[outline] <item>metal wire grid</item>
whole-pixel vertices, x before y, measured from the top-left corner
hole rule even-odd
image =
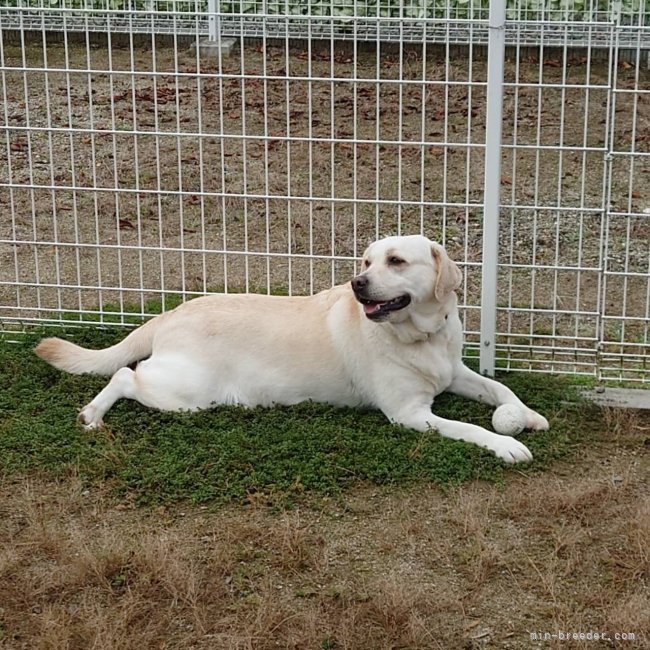
[[[630,63],[612,68],[611,121],[608,144],[606,190],[605,195],[606,217],[604,225],[604,260],[602,316],[600,335],[600,375],[606,379],[628,379],[643,376],[647,382],[650,371],[650,197],[648,191],[650,184],[650,120],[643,109],[650,101],[650,80],[647,67],[643,65],[642,36],[638,34],[637,46]]]
[[[278,74],[266,69],[267,61],[262,56],[263,71],[246,71],[248,53],[242,41],[240,66],[227,69],[220,59],[214,71],[202,72],[199,56],[191,73],[178,68],[179,50],[174,43],[172,69],[157,70],[155,38],[151,42],[151,70],[136,72],[134,44],[129,48],[130,66],[116,67],[109,34],[108,60],[98,66],[89,40],[82,49],[84,61],[72,62],[66,33],[63,64],[48,64],[46,56],[50,49],[43,34],[43,60],[35,65],[28,63],[23,32],[19,65],[3,64],[5,79],[12,74],[22,78],[25,124],[12,124],[12,115],[4,114],[13,134],[25,137],[24,145],[7,140],[7,151],[26,155],[27,177],[16,180],[8,154],[8,187],[11,197],[13,238],[5,241],[14,248],[14,278],[2,284],[17,287],[16,305],[8,307],[22,320],[41,320],[48,312],[54,320],[77,320],[63,296],[75,291],[78,314],[96,313],[102,322],[109,306],[121,321],[129,320],[123,297],[129,293],[140,294],[140,314],[147,313],[144,295],[153,292],[167,293],[165,278],[170,274],[163,256],[174,252],[180,265],[180,290],[183,296],[217,287],[229,290],[235,275],[238,289],[287,287],[294,292],[294,268],[306,261],[309,280],[302,280],[302,293],[348,278],[366,240],[402,228],[402,213],[417,214],[417,230],[424,229],[425,213],[431,209],[443,209],[460,204],[447,201],[444,181],[442,200],[425,200],[424,183],[407,196],[402,190],[403,148],[420,153],[420,170],[425,170],[425,147],[437,146],[445,159],[448,155],[446,136],[426,137],[426,109],[410,127],[409,136],[403,135],[404,89],[414,101],[424,102],[431,86],[449,92],[450,67],[443,78],[422,82],[416,73],[410,80],[404,73],[404,53],[392,61],[390,75],[382,73],[383,60],[379,52],[364,77],[358,73],[356,47],[345,72],[338,76],[334,40],[320,74],[313,71],[311,47],[301,74],[291,70],[294,56],[287,41],[278,51],[286,69]],[[130,85],[131,111],[135,116],[143,92],[136,87],[144,79],[153,85],[153,123],[146,129],[134,119],[126,132],[133,137],[132,168],[142,167],[139,140],[150,136],[154,138],[155,187],[144,187],[139,174],[131,184],[121,182],[117,161],[123,155],[123,126],[117,98],[125,99],[124,80]],[[367,93],[387,89],[397,101],[398,120],[389,136],[381,133],[379,100],[372,107],[378,127],[362,135],[357,131],[359,99],[351,92],[363,83]],[[292,128],[292,87],[297,84],[307,91],[308,115],[314,114],[313,87],[325,84],[329,102],[329,125],[316,134],[313,119],[299,132]],[[269,86],[281,86],[280,99],[285,98],[284,124],[271,124],[264,111],[261,131],[248,129],[250,111],[246,98],[251,82],[262,85],[262,107],[268,105]],[[380,166],[376,163],[373,175],[374,187],[357,192],[361,147],[369,149],[377,161],[383,149],[397,159],[397,185],[384,194]],[[200,287],[188,287],[185,199],[200,205],[201,244],[192,246],[191,253],[202,255]],[[328,150],[329,178],[316,189],[313,174],[292,170],[292,147],[305,150],[309,169],[316,146]],[[199,183],[188,190],[182,186],[183,145],[198,139]],[[141,206],[144,196],[155,200],[160,240],[153,245],[143,244]],[[190,128],[180,125],[179,84],[196,84],[196,119]],[[158,106],[162,80],[172,78],[175,85],[175,124],[166,129]],[[180,222],[176,247],[162,237],[163,202],[176,198]],[[173,188],[165,186],[160,154],[170,137],[176,140],[178,181]],[[206,141],[219,133],[215,152],[221,177],[217,189],[208,186],[201,175],[206,163]],[[286,188],[271,190],[269,151],[278,145],[284,148]],[[61,125],[53,124],[51,80],[64,76],[67,114]],[[285,205],[287,245],[283,251],[274,247],[271,223],[276,203]],[[221,216],[221,246],[213,239],[206,244],[206,201],[214,198]],[[64,178],[55,178],[55,139],[68,136],[71,174]],[[202,85],[216,82],[217,117],[209,130],[204,129]],[[45,114],[36,120],[28,80],[41,73],[45,82]],[[38,192],[52,193],[52,227],[48,237],[40,233],[43,220],[34,200]],[[21,235],[14,194],[20,192],[31,201],[31,236]],[[55,199],[70,193],[74,226],[67,239],[60,236],[60,208]],[[109,110],[102,123],[97,118],[96,79],[103,74],[109,85]],[[107,156],[114,161],[112,177],[98,177],[99,137],[113,141]],[[74,79],[85,77],[88,114],[81,116],[73,109]],[[95,225],[93,237],[83,237],[80,198],[91,198]],[[122,276],[125,255],[138,251],[138,282],[128,287]],[[143,254],[158,252],[160,284],[145,280]],[[346,173],[352,176],[351,184],[339,180],[337,147],[355,151]],[[301,253],[292,243],[297,227],[296,212],[304,222],[306,209],[309,235]],[[314,224],[323,220],[318,211],[329,212],[329,246],[317,241]],[[342,133],[337,106],[338,97],[352,109],[351,129]],[[74,251],[76,275],[67,281],[62,276],[60,258]],[[228,159],[241,147],[237,170],[242,182],[228,185]],[[206,259],[217,255],[224,259],[220,278],[210,281]],[[262,251],[249,248],[251,223],[265,231]],[[113,202],[115,233],[106,242],[104,207]],[[226,114],[227,90],[234,86],[241,90],[241,103]],[[251,269],[250,258],[263,258],[267,272],[262,285]],[[34,161],[36,139],[45,140],[49,160]],[[264,157],[259,179],[251,187],[251,159],[258,159]],[[271,261],[286,264],[287,277],[275,282]],[[352,246],[339,247],[340,230],[352,226]],[[82,272],[82,253],[94,253],[96,268]],[[52,252],[53,280],[43,279],[46,252]],[[136,221],[124,218],[124,203],[135,201]],[[20,261],[18,243],[33,250],[32,262]],[[243,233],[238,233],[241,249],[233,242],[234,221],[243,218]],[[77,169],[77,158],[89,158],[90,179]],[[464,150],[468,160],[472,150],[482,145],[470,141],[453,145]],[[315,265],[323,261],[330,272],[318,279]],[[125,228],[137,232],[137,242],[126,244]],[[227,257],[240,257],[243,267],[234,271]],[[50,177],[37,173],[39,162],[45,162]],[[47,289],[57,293],[54,302],[42,298]],[[116,281],[108,283],[109,265],[116,269]],[[34,267],[34,279],[21,280],[30,266]],[[293,177],[301,175],[308,179],[298,189]],[[89,307],[83,296],[89,292],[97,307]],[[365,239],[359,244],[360,221],[364,222]],[[114,252],[113,263],[103,261],[107,252]],[[233,200],[242,213],[231,216]],[[114,293],[119,305],[106,305]],[[425,77],[428,64],[426,57],[421,60]],[[471,76],[459,85],[472,86]],[[343,264],[344,273],[337,272],[338,262]],[[478,209],[477,201],[466,205]],[[444,225],[438,230],[444,239]]]
[[[450,8],[445,18],[432,19],[399,17],[369,18],[360,16],[338,17],[313,15],[283,16],[267,13],[219,13],[218,7],[206,10],[205,3],[197,2],[195,11],[182,10],[94,9],[73,7],[33,6],[0,7],[0,21],[4,29],[32,31],[165,34],[183,36],[264,38],[303,40],[308,32],[311,39],[372,42],[381,41],[409,43],[467,44],[484,45],[488,43],[487,9],[475,12],[482,18],[458,18]],[[506,33],[506,44],[514,46],[536,46],[543,41],[547,47],[568,45],[572,47],[611,48],[615,38],[620,47],[636,47],[638,35],[626,29],[614,37],[610,26],[617,20],[624,26],[643,28],[647,13],[643,5],[637,13],[628,15],[614,10],[615,2],[609,11],[598,11],[593,1],[588,19],[570,20],[557,12],[541,13],[543,20],[530,20],[524,10],[512,12]]]
[[[512,111],[506,103],[504,116],[509,123],[504,150],[506,166],[502,183],[510,188],[500,205],[510,213],[500,257],[501,286],[508,285],[507,299],[501,299],[497,361],[507,368],[594,373],[601,380],[648,381],[649,236],[647,191],[640,191],[647,168],[647,112],[640,110],[648,91],[647,56],[648,27],[626,27],[617,22],[611,24],[613,46],[609,49],[606,69],[598,71],[600,60],[591,46],[583,53],[572,49],[568,38],[559,52],[542,41],[538,55],[539,69],[534,75],[517,64],[512,79],[506,78],[506,93],[511,95]],[[531,117],[526,98],[537,106],[533,117],[536,133],[520,136],[518,125]],[[612,272],[612,245],[622,248],[626,267]],[[631,102],[622,120],[614,99],[623,91]],[[546,67],[557,67],[561,74],[549,81]],[[626,198],[616,206],[611,197],[618,189]],[[549,177],[557,179],[555,193],[544,187]],[[629,70],[622,85],[617,82],[619,70]],[[560,108],[547,118],[549,101]],[[618,275],[618,288],[611,289],[611,275]],[[566,180],[568,176],[579,176],[579,186]],[[529,224],[529,234],[517,226],[517,222]],[[520,46],[514,58],[518,64],[523,60]],[[572,68],[577,67],[582,78],[577,78]],[[625,162],[616,170],[616,158]],[[616,226],[610,219],[615,216],[620,218]],[[574,109],[579,103],[582,114]]]
[[[143,47],[132,28],[127,45],[108,32],[107,47],[96,47],[88,31],[79,45],[64,31],[62,46],[50,44],[43,26],[35,44],[21,30],[19,48],[0,42],[5,130],[2,197],[11,219],[2,230],[2,322],[8,330],[16,323],[98,322],[128,324],[176,301],[212,290],[256,290],[305,294],[348,279],[367,240],[387,233],[422,231],[443,241],[465,268],[463,311],[471,356],[478,348],[481,220],[484,129],[485,66],[471,39],[463,61],[450,56],[454,24],[445,24],[449,37],[441,53],[425,38],[421,55],[392,50],[378,39],[367,52],[358,38],[343,49],[333,31],[323,42],[312,38],[309,20],[303,49],[262,34],[259,45],[248,45],[248,32],[239,31],[237,55],[210,63],[186,51],[177,31],[164,49],[152,35]],[[505,80],[502,212],[497,362],[505,368],[593,374],[606,379],[648,380],[648,223],[641,184],[648,167],[639,108],[648,95],[644,60],[647,29],[630,28],[636,39],[636,62],[621,77],[617,63],[621,43],[631,43],[620,27],[608,25],[608,59],[603,65],[589,47],[576,65],[568,26],[555,25],[531,69],[520,39]],[[560,107],[549,135],[546,114],[550,106]],[[627,200],[612,204],[612,192],[621,186]],[[558,29],[566,35],[559,55],[555,48]],[[576,187],[563,183],[568,173],[580,178]],[[467,24],[471,36],[486,26]],[[555,193],[549,193],[547,177],[554,177]],[[203,34],[197,17],[194,38]]]
[[[646,190],[650,159],[646,142],[649,116],[642,107],[647,100],[650,86],[644,60],[644,40],[648,35],[647,28],[632,30],[625,37],[626,48],[634,36],[637,49],[626,52],[630,60],[622,58],[618,33],[627,28],[612,24],[613,43],[606,66],[592,56],[592,49],[577,54],[569,49],[569,40],[560,51],[540,47],[536,74],[522,68],[520,56],[514,57],[517,63],[505,86],[511,100],[505,102],[506,136],[504,144],[505,195],[501,204],[508,217],[500,259],[501,281],[508,286],[508,297],[500,309],[500,360],[508,368],[567,370],[592,373],[602,380],[648,381],[650,260],[650,196]],[[536,128],[522,137],[520,125],[532,118]],[[556,191],[543,190],[549,178],[555,178]],[[547,81],[549,65],[561,73]],[[549,104],[559,108],[549,112]]]

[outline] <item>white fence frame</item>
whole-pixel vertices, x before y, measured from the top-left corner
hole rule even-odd
[[[454,246],[466,276],[462,291],[468,356],[479,356],[481,371],[492,375],[496,368],[586,374],[601,380],[650,382],[650,225],[650,155],[643,132],[648,123],[650,26],[644,24],[645,3],[637,18],[621,15],[621,2],[612,2],[611,13],[593,22],[505,20],[505,2],[494,1],[485,20],[352,18],[342,32],[333,18],[139,12],[3,7],[0,11],[0,152],[0,327],[10,339],[28,325],[75,325],[84,321],[131,326],[157,309],[149,300],[157,295],[163,307],[212,289],[311,292],[348,278],[369,236],[419,230]],[[206,35],[215,41],[217,30],[236,40],[232,58],[203,59],[200,45]],[[387,123],[381,102],[389,95],[396,100],[396,123]],[[465,123],[449,107],[464,93],[467,113]],[[305,89],[307,99],[296,110],[294,85]],[[190,97],[195,116],[182,115],[181,101]],[[417,46],[417,50],[389,46],[384,37]],[[390,158],[394,187],[379,167]],[[281,114],[270,115],[272,96],[284,106]],[[485,122],[472,114],[483,101],[486,107]],[[473,190],[477,171],[484,179],[480,195]],[[543,118],[546,104],[556,111],[548,125]],[[197,165],[196,178],[186,181],[186,168]],[[580,112],[569,107],[582,104],[582,124],[571,122]],[[558,142],[551,144],[545,130],[556,129]],[[461,172],[465,190],[451,189]],[[272,50],[285,68],[266,60]],[[103,92],[110,98],[104,105],[92,96]],[[548,174],[555,175],[555,193],[549,191]],[[602,186],[597,202],[593,170]],[[482,46],[490,50],[486,67],[482,63]],[[142,119],[143,104],[150,105],[150,119]],[[574,80],[572,59],[583,78]],[[158,241],[146,238],[150,224]],[[170,35],[164,45],[154,33]],[[429,120],[442,123],[430,133]],[[558,73],[547,80],[547,65]],[[430,58],[443,51],[444,62]],[[433,106],[431,95],[445,101]]]

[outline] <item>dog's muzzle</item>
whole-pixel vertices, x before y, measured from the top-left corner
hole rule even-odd
[[[362,304],[364,312],[367,318],[376,321],[380,321],[388,317],[390,313],[407,307],[411,301],[410,295],[405,294],[389,300],[378,300],[368,297],[368,288],[369,282],[367,277],[363,275],[359,275],[352,279],[351,283],[353,291],[358,302]]]

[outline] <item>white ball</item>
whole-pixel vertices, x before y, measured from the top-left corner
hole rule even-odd
[[[526,414],[522,408],[515,404],[503,404],[494,411],[492,417],[492,423],[494,430],[501,434],[508,435],[516,435],[522,432],[526,427]]]

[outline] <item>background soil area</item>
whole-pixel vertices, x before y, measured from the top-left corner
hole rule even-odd
[[[10,316],[60,316],[62,311],[104,311],[110,303],[147,312],[146,300],[170,292],[202,292],[221,289],[309,293],[349,279],[366,244],[381,235],[422,231],[444,243],[466,272],[461,301],[470,337],[478,331],[479,316],[487,65],[480,57],[409,51],[385,52],[250,45],[219,62],[198,60],[192,51],[161,47],[114,48],[38,43],[25,49],[5,44],[3,85],[8,141],[0,159],[0,177],[13,185],[0,188],[3,216],[0,229],[2,283],[0,297]],[[650,159],[629,152],[648,153],[650,124],[649,71],[624,63],[611,67],[608,60],[560,54],[507,60],[503,138],[500,329],[524,347],[552,336],[557,346],[596,348],[599,312],[609,315],[604,340],[647,343],[648,242],[650,238]],[[603,286],[603,267],[612,273]],[[625,154],[606,157],[606,149]]]

